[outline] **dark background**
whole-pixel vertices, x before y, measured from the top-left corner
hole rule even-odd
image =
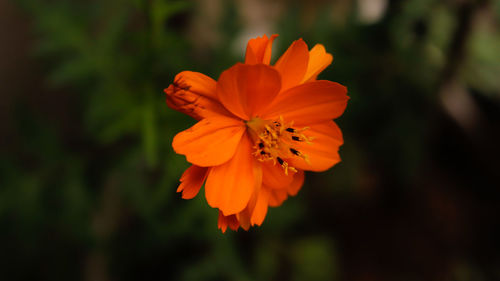
[[[0,280],[303,280],[388,281],[406,280],[467,281],[500,280],[500,2],[483,0],[417,0],[399,1],[377,0],[302,1],[220,0],[177,1],[157,0],[48,1],[34,0],[0,0]],[[319,77],[347,85],[351,99],[344,115],[338,121],[346,140],[340,151],[343,161],[325,173],[308,173],[302,191],[279,207],[270,209],[263,226],[249,230],[221,234],[217,227],[217,211],[209,207],[202,195],[186,202],[175,192],[179,177],[188,164],[170,148],[173,135],[194,123],[189,117],[167,108],[163,91],[181,70],[200,71],[216,79],[222,71],[243,58],[247,39],[264,34],[280,33],[274,47],[274,60],[294,40],[302,37],[311,46],[321,42],[334,57],[334,63]]]

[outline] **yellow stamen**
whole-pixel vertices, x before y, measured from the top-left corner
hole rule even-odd
[[[251,119],[250,121],[246,122],[250,134],[255,144],[253,148],[255,149],[253,154],[261,162],[272,160],[275,166],[277,161],[283,169],[285,174],[288,175],[289,171],[297,172],[296,168],[289,165],[289,164],[285,159],[290,159],[294,157],[300,157],[309,164],[310,163],[307,155],[299,151],[293,147],[293,142],[304,142],[311,145],[313,138],[306,135],[303,132],[309,129],[308,127],[297,129],[293,127],[293,121],[287,124],[286,125],[282,115],[276,120],[263,120],[257,117]]]

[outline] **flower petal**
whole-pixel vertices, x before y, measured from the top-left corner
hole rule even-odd
[[[246,51],[245,58],[245,64],[259,64],[261,63],[269,65],[271,57],[272,44],[274,39],[279,35],[275,34],[268,38],[265,34],[261,37],[254,38],[249,40]]]
[[[268,207],[269,192],[269,188],[264,186],[263,185],[258,194],[256,202],[252,212],[251,218],[250,223],[251,221],[251,225],[261,225],[265,218],[267,213]]]
[[[304,182],[304,172],[300,169],[294,176],[293,181],[286,188],[276,189],[269,189],[269,195],[268,202],[269,206],[274,207],[280,206],[289,196],[295,196],[301,188]]]
[[[199,167],[195,165],[190,166],[183,174],[180,179],[181,184],[180,184],[176,192],[182,192],[182,199],[191,199],[195,197],[198,193],[206,178],[208,169],[209,168]]]
[[[282,79],[282,92],[290,88],[299,84],[303,79],[307,69],[308,65],[309,57],[309,53],[308,48],[305,42],[301,39],[294,41],[284,54],[279,58],[274,67],[280,72]]]
[[[252,144],[248,135],[243,135],[233,158],[226,163],[222,165],[211,168],[206,181],[205,188],[206,198],[210,207],[219,208],[226,216],[240,212],[246,207],[252,195],[259,180],[258,175],[260,167],[252,154]]]
[[[287,189],[270,189],[269,194],[268,202],[269,206],[273,207],[277,207],[281,205],[287,198],[288,196]]]
[[[278,94],[281,87],[280,76],[278,72],[271,67],[263,64],[251,65],[237,64],[222,73],[217,83],[217,95],[222,104],[231,112],[235,115],[245,120],[248,120],[261,112],[265,105],[269,104]]]
[[[272,161],[266,161],[262,163],[263,184],[270,188],[283,188],[289,185],[293,180],[293,172],[290,172],[289,175],[286,175],[281,165],[275,164],[274,166]]]
[[[251,215],[257,199],[256,194],[254,193],[247,206],[244,210],[236,214],[236,217],[238,221],[240,226],[245,230],[249,229],[251,225]]]
[[[225,216],[223,214],[219,209],[218,224],[218,228],[221,229],[224,234],[228,226],[234,231],[236,231],[239,227],[239,223],[235,215]]]
[[[257,190],[259,191],[254,192],[245,209],[237,214],[236,213],[236,217],[240,225],[243,229],[248,230],[252,226],[256,224],[261,225],[267,213],[268,205],[269,193],[270,189],[263,185]]]
[[[301,170],[300,170],[294,175],[294,179],[293,181],[287,188],[288,195],[293,196],[297,195],[298,192],[301,188],[304,182],[304,177],[305,179],[304,172]]]
[[[317,44],[309,51],[309,59],[308,63],[307,70],[302,81],[303,83],[315,80],[319,73],[323,71],[327,66],[331,64],[333,60],[333,56],[327,52],[322,44]]]
[[[216,81],[205,75],[197,72],[183,71],[175,76],[174,83],[164,90],[166,94],[166,99],[167,105],[173,109],[184,113],[198,120],[215,115],[219,115],[232,116],[217,99],[216,92]]]
[[[263,114],[263,119],[272,119],[282,117],[288,122],[293,121],[297,125],[304,125],[324,122],[339,117],[344,111],[348,101],[347,88],[338,83],[324,80],[320,80],[307,83],[294,87],[279,95],[265,111],[267,113]]]
[[[304,142],[297,142],[294,146],[295,149],[308,156],[309,163],[298,157],[291,158],[287,160],[291,166],[304,170],[319,171],[323,171],[330,168],[341,160],[338,151],[339,147],[343,144],[343,139],[341,131],[334,121],[330,121],[327,122],[310,126],[310,128],[303,133],[310,137],[313,137],[312,143],[308,144]]]
[[[209,117],[202,120],[190,128],[178,134],[174,137],[172,145],[176,153],[186,155],[187,161],[198,166],[204,167],[220,165],[231,159],[234,155],[241,138],[245,131],[245,125],[240,121],[233,118],[219,116],[215,117]]]
[[[240,212],[235,215],[241,227],[246,230],[250,229],[251,223],[251,218],[258,199],[258,196],[262,187],[262,170],[260,162],[254,161],[255,165],[254,166],[254,175],[256,180],[254,184],[254,190],[248,203],[246,207]]]

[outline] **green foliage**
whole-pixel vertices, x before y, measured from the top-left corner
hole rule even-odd
[[[342,255],[337,247],[340,224],[351,226],[340,218],[366,202],[376,187],[392,184],[411,189],[424,173],[422,169],[432,153],[428,148],[432,120],[429,111],[440,103],[436,91],[458,20],[451,3],[430,0],[392,1],[381,20],[373,24],[359,23],[355,2],[317,4],[315,9],[304,9],[302,1],[289,1],[268,34],[279,33],[273,52],[274,61],[295,38],[303,37],[310,47],[321,42],[334,56],[334,63],[319,77],[347,85],[351,99],[345,114],[338,122],[345,136],[345,144],[341,149],[342,162],[327,173],[308,174],[305,186],[298,197],[290,198],[281,207],[270,209],[264,225],[246,232],[221,234],[217,227],[217,211],[208,207],[203,194],[188,202],[175,193],[179,177],[188,166],[184,158],[172,152],[171,141],[176,133],[194,124],[193,120],[166,107],[163,90],[181,70],[201,71],[216,79],[221,71],[243,58],[244,50],[237,54],[230,52],[246,24],[237,1],[222,1],[216,26],[219,37],[216,43],[201,46],[190,28],[200,11],[196,1],[143,0],[121,1],[19,0],[18,4],[30,17],[36,40],[31,52],[41,67],[43,93],[62,92],[68,99],[39,110],[25,96],[15,100],[12,119],[17,137],[16,150],[8,151],[0,160],[0,211],[1,241],[9,241],[0,250],[13,261],[10,268],[0,272],[0,279],[26,280],[93,280],[93,274],[104,280],[187,280],[342,280]],[[472,34],[458,79],[467,87],[498,102],[500,63],[500,39],[498,30],[480,25]],[[54,120],[42,113],[68,106],[68,120]],[[458,279],[480,274],[457,270]],[[500,5],[495,3],[496,18],[500,17]]]

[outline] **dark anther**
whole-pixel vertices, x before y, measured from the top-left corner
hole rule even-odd
[[[298,155],[299,155],[299,151],[295,150],[297,149],[291,148],[290,149],[290,150],[293,154]]]
[[[287,128],[286,130],[287,132],[291,132],[291,133],[295,132],[295,129],[291,128]]]
[[[296,141],[300,141],[300,138],[297,136],[292,136],[292,140]]]
[[[277,157],[277,159],[280,165],[283,165],[284,161],[279,157]]]
[[[260,141],[258,145],[260,149],[264,148],[264,144],[261,142]]]
[[[262,155],[265,155],[267,153],[264,151],[260,151],[261,156]]]

